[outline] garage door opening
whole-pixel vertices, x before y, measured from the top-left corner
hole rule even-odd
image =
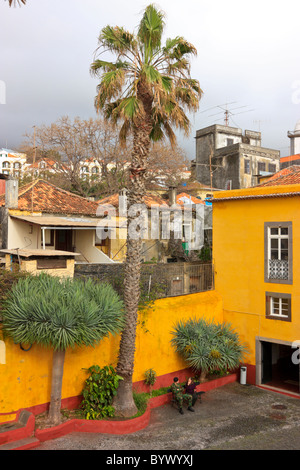
[[[299,364],[292,360],[295,349],[289,345],[265,341],[261,341],[261,376],[260,380],[261,384],[277,388],[294,393],[300,393],[299,376]]]

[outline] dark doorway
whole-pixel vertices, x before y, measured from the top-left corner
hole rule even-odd
[[[272,379],[272,343],[268,342],[262,342],[262,383],[265,384],[271,381]]]
[[[72,230],[65,230],[61,229],[63,230],[56,230],[55,239],[55,248],[56,250],[67,251],[73,251],[72,246]]]
[[[299,364],[292,362],[292,357],[295,350],[288,345],[263,341],[261,343],[262,372],[261,383],[267,385],[296,393],[300,393],[299,382]]]

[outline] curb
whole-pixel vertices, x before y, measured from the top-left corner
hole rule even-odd
[[[114,434],[118,435],[134,433],[147,427],[150,421],[151,409],[159,407],[171,403],[172,393],[168,393],[160,396],[150,398],[147,408],[144,414],[136,418],[120,421],[93,420],[73,419],[54,427],[43,429],[36,429],[34,432],[35,422],[35,418],[33,414],[26,410],[21,410],[18,414],[16,420],[5,424],[10,427],[15,428],[8,431],[0,432],[0,450],[23,450],[38,447],[40,443],[60,437],[73,432],[84,432]],[[213,389],[220,387],[238,380],[238,374],[234,373],[224,377],[205,382],[197,386],[197,390],[206,392]]]

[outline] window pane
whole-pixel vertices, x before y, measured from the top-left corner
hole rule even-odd
[[[273,228],[270,229],[270,231],[271,235],[278,235],[278,228],[273,227]]]
[[[274,238],[276,239],[271,239],[271,249],[278,249],[278,239]]]
[[[271,250],[271,259],[279,259],[278,256],[278,250],[273,250],[275,249]]]
[[[289,304],[288,299],[282,299],[282,315],[283,315],[287,316],[288,314],[288,308]]]
[[[281,234],[284,235],[288,235],[288,227],[282,227],[281,230]]]
[[[279,311],[279,298],[274,298],[273,296],[272,303],[272,313],[278,313]]]

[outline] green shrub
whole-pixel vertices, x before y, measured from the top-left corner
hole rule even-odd
[[[144,380],[147,385],[151,385],[152,387],[156,381],[157,374],[156,373],[153,369],[149,369],[144,373],[145,379],[146,380]]]
[[[149,398],[149,394],[145,393],[139,393],[133,392],[133,398],[136,406],[138,410],[138,413],[132,418],[135,418],[144,414],[147,408],[147,406]]]
[[[178,322],[172,332],[173,337],[171,343],[179,355],[184,358],[188,366],[197,372],[201,371],[200,381],[203,381],[207,372],[215,370],[231,370],[237,367],[242,360],[247,350],[246,346],[241,343],[237,334],[232,328],[230,324],[209,322],[203,319],[191,319],[185,322]]]
[[[114,416],[115,411],[112,405],[113,399],[117,392],[118,385],[121,377],[117,375],[113,367],[111,366],[105,366],[101,369],[98,365],[94,365],[87,369],[90,374],[90,376],[86,379],[84,388],[82,392],[83,398],[81,405],[85,418],[89,420],[96,420]]]

